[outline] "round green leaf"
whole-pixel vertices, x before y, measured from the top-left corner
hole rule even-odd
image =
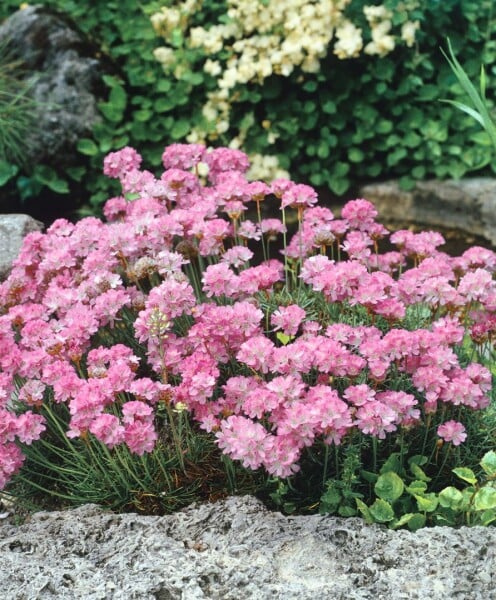
[[[417,502],[417,506],[419,511],[428,512],[433,512],[437,507],[439,502],[436,494],[432,493],[428,493],[423,495],[416,495],[414,496]]]
[[[70,192],[69,187],[67,181],[57,178],[55,179],[47,182],[46,184],[48,188],[55,192],[61,194],[65,194]]]
[[[424,514],[416,513],[409,519],[408,524],[408,528],[412,531],[416,531],[424,526],[426,522],[426,518]]]
[[[483,510],[496,509],[496,489],[488,486],[485,486],[478,490],[475,495],[474,500],[474,506],[476,510]]]
[[[454,473],[461,479],[473,485],[477,484],[477,479],[474,473],[471,469],[464,467],[461,467],[453,469],[453,473]]]
[[[380,475],[374,487],[376,493],[378,497],[389,502],[393,502],[401,496],[404,490],[404,484],[400,477],[395,472],[388,472]]]
[[[77,150],[81,153],[88,156],[93,156],[99,153],[98,147],[93,140],[87,138],[83,138],[78,141]]]
[[[391,521],[395,518],[394,512],[389,502],[379,498],[369,507],[369,511],[375,522],[381,523],[385,523]]]
[[[122,111],[126,107],[127,101],[127,95],[125,90],[122,86],[118,85],[111,89],[109,97],[109,104],[111,104]]]
[[[180,120],[175,123],[170,132],[171,137],[175,140],[178,140],[183,138],[189,133],[190,129],[190,125],[188,121],[184,120]]]
[[[480,463],[481,466],[487,475],[492,476],[496,476],[496,452],[491,450],[486,453],[482,459]]]
[[[438,496],[440,505],[445,508],[449,508],[454,511],[459,511],[463,503],[463,495],[461,491],[452,486],[449,486],[441,491]]]

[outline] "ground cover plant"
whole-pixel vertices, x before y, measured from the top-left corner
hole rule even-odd
[[[488,66],[488,77],[493,76],[496,53],[493,1],[485,0],[476,3],[460,0],[424,2],[389,0],[379,4],[358,0],[347,2],[287,2],[285,14],[301,5],[305,26],[312,27],[312,36],[283,36],[279,30],[289,24],[273,22],[275,2],[261,2],[255,15],[248,14],[253,2],[232,3],[215,0],[206,0],[199,6],[192,2],[113,2],[83,3],[72,0],[40,0],[40,4],[55,8],[74,18],[78,24],[117,65],[123,76],[107,78],[108,98],[101,103],[102,121],[93,129],[93,136],[80,141],[81,165],[69,172],[55,174],[70,192],[79,189],[78,201],[86,203],[85,212],[99,214],[103,202],[118,191],[111,181],[101,176],[101,163],[105,154],[128,145],[139,148],[150,169],[159,170],[163,144],[205,138],[209,145],[238,145],[254,157],[253,178],[270,178],[282,167],[293,179],[331,190],[335,194],[344,194],[351,186],[375,179],[398,178],[406,188],[419,179],[461,177],[470,172],[489,174],[495,172],[487,149],[491,141],[468,116],[447,105],[440,111],[437,100],[448,97],[459,99],[463,91],[440,52],[449,34],[456,55],[463,56],[463,65],[472,81],[478,74],[481,61]],[[249,48],[260,55],[262,40],[275,35],[286,52],[284,65],[268,65],[258,78],[239,79],[244,72],[236,48]],[[26,166],[8,181],[9,191],[24,198],[47,189],[41,173]],[[314,29],[326,21],[319,16],[322,8],[328,20],[330,14],[343,15],[342,27],[335,23],[335,36],[328,42]],[[273,28],[253,43],[249,27],[263,10],[272,18],[266,22]],[[223,79],[227,80],[225,104],[208,105]],[[0,17],[5,17],[18,8],[18,0],[5,0],[0,7]],[[212,41],[211,47],[194,45],[194,31]],[[218,36],[230,23],[236,30],[231,38]],[[321,49],[312,47],[309,38],[321,41]],[[217,50],[213,42],[220,39],[224,46]],[[488,89],[488,103],[494,100],[493,92]],[[77,195],[66,193],[69,204]]]
[[[378,222],[375,207],[363,198],[347,202],[339,218],[320,205],[314,188],[285,179],[248,182],[248,156],[236,149],[174,144],[162,151],[163,172],[160,178],[141,168],[142,158],[131,146],[106,156],[103,172],[121,183],[122,195],[109,199],[104,208],[106,222],[90,216],[74,224],[60,218],[44,233],[29,233],[9,278],[0,285],[0,485],[13,493],[42,492],[72,504],[93,501],[118,509],[132,508],[146,512],[169,512],[193,500],[248,490],[287,512],[323,511],[345,515],[363,514],[394,527],[458,522],[475,511],[480,522],[489,523],[496,504],[493,487],[495,418],[491,401],[496,299],[496,253],[476,246],[455,258],[440,251],[444,240],[438,232],[390,232]],[[459,491],[459,476],[473,488],[468,492]]]

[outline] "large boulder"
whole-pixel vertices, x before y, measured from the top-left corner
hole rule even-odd
[[[213,599],[218,600],[311,600],[327,598],[337,600],[393,598],[428,598],[432,600],[493,598],[496,587],[496,530],[492,528],[435,528],[416,531],[392,531],[380,526],[367,526],[360,518],[344,519],[316,515],[289,517],[267,511],[258,500],[248,496],[231,498],[215,504],[194,505],[176,514],[162,517],[147,517],[134,514],[111,514],[91,504],[66,512],[41,512],[33,515],[29,521],[18,527],[8,518],[0,522],[0,587],[4,598],[112,600],[144,599],[175,600]]]
[[[68,18],[46,7],[35,5],[17,11],[0,26],[0,45],[7,44],[9,56],[20,64],[19,76],[28,84],[30,96],[40,104],[36,111],[33,128],[26,141],[26,163],[51,165],[55,167],[72,165],[76,155],[75,146],[80,138],[89,135],[93,125],[100,119],[96,103],[104,94],[102,75],[109,70],[109,66],[98,51]]]
[[[415,188],[407,192],[400,188],[398,181],[390,181],[363,186],[359,191],[359,195],[375,204],[381,219],[405,225],[410,223],[425,227],[456,229],[483,238],[496,247],[496,179],[486,178],[471,178],[469,179],[440,181],[432,180],[416,183]]]
[[[44,224],[27,215],[21,214],[8,214],[6,215],[0,215],[0,281],[6,279],[11,269],[12,263],[17,257],[24,238],[29,233],[35,231],[42,231]]]

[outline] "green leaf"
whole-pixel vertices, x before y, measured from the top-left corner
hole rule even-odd
[[[345,193],[348,188],[350,184],[348,178],[342,178],[338,179],[333,179],[329,182],[329,186],[332,192],[339,196]]]
[[[480,465],[483,469],[486,474],[491,477],[496,476],[496,452],[491,450],[485,454],[480,462]]]
[[[199,72],[197,72],[187,71],[181,78],[181,80],[185,81],[193,86],[199,85],[204,82],[204,78],[203,73]]]
[[[488,147],[492,145],[492,141],[490,137],[486,131],[479,131],[471,134],[469,139],[474,142],[480,145]]]
[[[417,506],[419,511],[428,512],[433,512],[437,507],[439,502],[436,494],[432,493],[428,493],[423,495],[414,495],[417,502]]]
[[[402,176],[399,180],[399,185],[400,189],[405,191],[409,191],[415,188],[416,183],[415,180],[408,176]]]
[[[434,85],[429,84],[427,85],[422,85],[417,95],[417,98],[422,101],[431,101],[437,99],[439,96],[439,92],[438,87]]]
[[[337,162],[333,165],[332,170],[332,175],[337,177],[341,177],[345,175],[349,172],[350,168],[350,165],[346,163],[342,162]]]
[[[0,160],[0,186],[2,186],[18,173],[19,169],[16,165],[10,163],[4,160]]]
[[[103,74],[102,79],[106,85],[112,88],[113,87],[117,85],[119,85],[119,81],[115,76],[111,75]]]
[[[378,497],[389,502],[393,502],[401,496],[404,490],[404,484],[400,477],[395,472],[388,472],[380,475],[374,487],[375,492]]]
[[[427,488],[427,484],[425,481],[421,481],[415,480],[408,486],[405,489],[407,492],[413,495],[419,494],[421,495],[425,492]]]
[[[384,474],[392,471],[393,472],[397,473],[401,470],[401,465],[400,454],[397,452],[392,452],[389,456],[383,465],[380,470],[380,474]]]
[[[415,455],[411,457],[410,457],[408,461],[409,465],[415,464],[419,466],[423,466],[428,463],[428,459],[427,456],[423,455]],[[429,310],[424,307],[424,310],[422,314],[423,316],[428,317],[430,313]]]
[[[485,486],[477,491],[474,497],[474,506],[476,510],[483,510],[496,509],[496,489],[488,486]]]
[[[112,88],[109,97],[109,104],[111,104],[116,108],[122,110],[126,107],[127,103],[127,94],[124,88],[120,85],[116,85],[116,86]]]
[[[167,112],[171,110],[175,107],[177,103],[170,97],[158,98],[154,103],[154,110],[157,112]]]
[[[487,526],[494,522],[496,519],[496,511],[492,510],[486,510],[488,511],[483,511],[479,517],[479,521],[481,526]]]
[[[317,89],[318,85],[316,81],[308,81],[303,84],[302,89],[308,92],[315,92]]]
[[[281,343],[282,345],[286,345],[288,342],[292,340],[294,336],[289,336],[285,334],[282,332],[277,332],[276,337]]]
[[[335,114],[337,111],[336,105],[332,100],[328,100],[322,104],[322,111],[326,114]]]
[[[324,159],[328,158],[330,154],[330,150],[329,146],[326,142],[322,141],[318,144],[317,151],[317,155],[319,158]]]
[[[55,170],[45,165],[36,165],[33,172],[33,178],[44,185],[45,185],[54,192],[64,194],[69,192],[68,182],[60,178],[59,178]]]
[[[360,473],[360,477],[362,478],[369,483],[371,483],[375,484],[379,476],[375,473],[363,470],[361,470]]]
[[[351,162],[356,163],[362,162],[364,160],[365,156],[364,152],[361,149],[357,148],[350,148],[348,151],[348,157]]]
[[[464,467],[460,467],[452,470],[452,472],[456,475],[461,479],[473,485],[477,484],[477,479],[473,471],[469,468]]]
[[[357,498],[355,499],[357,506],[358,510],[360,511],[365,521],[370,524],[374,523],[375,521],[369,509],[365,503],[361,500]]]
[[[98,104],[98,108],[105,118],[113,123],[117,123],[121,121],[123,117],[123,109],[110,103],[102,103],[104,102]]]
[[[331,484],[326,491],[321,497],[319,507],[319,514],[333,513],[337,510],[339,506],[342,501],[342,496],[340,492]]]
[[[451,509],[455,512],[461,510],[463,503],[463,496],[462,492],[453,486],[450,486],[443,489],[438,495],[439,503],[442,507]]]
[[[421,528],[425,526],[426,520],[426,518],[424,514],[414,513],[414,515],[409,519],[408,524],[408,528],[412,531],[416,531]]]
[[[178,120],[173,126],[170,132],[171,137],[175,140],[178,140],[183,138],[189,133],[190,129],[190,123],[186,120]]]
[[[411,171],[412,176],[416,179],[422,179],[425,177],[426,173],[426,169],[423,165],[419,165],[419,166],[414,167]]]
[[[170,80],[165,78],[160,80],[157,84],[156,88],[158,92],[167,92],[171,90],[172,85]]]
[[[339,506],[338,511],[338,515],[345,518],[352,517],[357,515],[357,510],[350,506]]]
[[[385,523],[393,520],[395,516],[394,512],[389,502],[382,499],[377,499],[369,508],[370,513],[373,518],[375,522],[381,523]]]
[[[45,165],[35,165],[33,172],[34,177],[40,182],[45,185],[57,179],[57,174],[55,170]]]
[[[409,466],[412,473],[418,480],[422,481],[427,482],[431,481],[431,478],[427,476],[423,470],[421,469],[419,465],[413,462],[411,462]]]
[[[393,129],[393,123],[390,121],[382,119],[376,124],[374,128],[378,133],[385,134],[390,133]]]
[[[409,523],[410,520],[414,517],[414,513],[406,513],[398,519],[397,520],[393,520],[388,526],[392,529],[397,529]]]
[[[70,167],[66,168],[66,172],[73,180],[77,181],[81,181],[86,172],[86,168],[82,166],[77,166],[73,167]]]
[[[87,138],[83,138],[78,141],[77,146],[77,150],[81,153],[88,156],[92,156],[97,155],[99,151],[98,147],[93,140]]]
[[[69,187],[67,181],[58,178],[56,179],[51,181],[46,184],[48,188],[57,193],[62,194],[66,194],[70,192]]]

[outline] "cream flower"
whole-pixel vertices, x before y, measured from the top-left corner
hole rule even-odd
[[[338,58],[343,59],[357,57],[362,49],[363,45],[362,34],[362,30],[358,28],[350,21],[344,21],[342,25],[336,30],[336,36],[338,40],[335,44],[334,49],[334,54],[338,56]]]
[[[412,47],[414,45],[416,32],[419,29],[420,25],[419,21],[407,21],[402,25],[401,34],[401,39],[405,42],[408,47]]]

